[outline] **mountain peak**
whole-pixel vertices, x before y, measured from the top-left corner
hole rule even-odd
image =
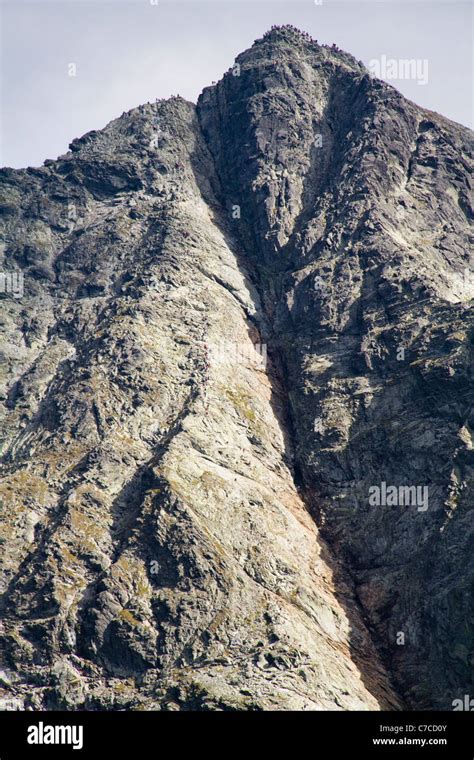
[[[350,54],[342,50],[334,43],[329,45],[321,43],[307,32],[299,29],[292,25],[288,24],[280,26],[273,26],[254,42],[252,46],[237,57],[237,61],[247,60],[256,52],[259,56],[264,50],[264,58],[272,58],[274,48],[278,48],[278,57],[282,56],[286,59],[292,59],[296,64],[301,56],[312,65],[331,62],[357,69],[361,73],[366,74],[367,72],[362,61],[358,61]]]
[[[287,41],[291,41],[297,43],[306,42],[317,43],[317,40],[312,37],[309,33],[290,24],[284,25],[274,25],[263,34],[261,40],[269,40],[273,41],[281,39]]]

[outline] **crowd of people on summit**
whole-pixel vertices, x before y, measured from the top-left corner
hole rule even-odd
[[[289,30],[295,32],[302,37],[308,41],[317,45],[320,44],[317,39],[313,38],[308,32],[300,30],[296,27],[290,24],[284,25],[272,25],[269,31],[264,34],[263,39],[266,37],[271,35],[273,31],[284,30]],[[344,52],[334,43],[333,42],[330,49],[340,52]],[[321,44],[320,47],[330,47],[327,45]]]

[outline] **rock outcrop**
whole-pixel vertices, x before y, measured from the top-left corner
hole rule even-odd
[[[178,97],[137,107],[100,130],[73,141],[67,154],[37,169],[1,170],[2,271],[22,274],[22,297],[6,291],[2,301],[2,481],[0,488],[2,699],[6,708],[265,710],[451,708],[452,700],[473,691],[473,646],[472,373],[474,275],[472,265],[472,134],[465,128],[415,106],[345,53],[320,45],[291,27],[274,28],[242,55],[217,85],[204,90],[196,106]]]

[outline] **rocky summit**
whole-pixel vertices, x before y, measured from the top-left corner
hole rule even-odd
[[[453,702],[474,693],[474,629],[473,390],[474,298],[472,174],[474,139],[470,130],[413,104],[336,46],[325,46],[292,27],[273,28],[238,58],[219,83],[205,89],[195,105],[179,97],[138,106],[99,130],[72,141],[69,152],[39,168],[1,170],[1,385],[2,423],[0,506],[1,620],[0,706],[4,709],[171,710],[347,710],[452,709]]]

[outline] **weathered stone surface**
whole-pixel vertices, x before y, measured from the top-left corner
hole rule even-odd
[[[0,696],[11,708],[178,709],[220,710],[450,708],[452,700],[472,689],[472,424],[472,240],[469,174],[473,143],[470,131],[412,104],[386,84],[373,79],[350,55],[318,45],[290,27],[271,31],[238,59],[239,67],[203,93],[196,107],[178,98],[138,107],[98,131],[71,142],[70,152],[39,169],[2,170],[2,268],[24,272],[24,296],[2,298],[2,479],[0,497],[2,654]],[[381,483],[428,487],[428,508],[371,506],[368,489]]]

